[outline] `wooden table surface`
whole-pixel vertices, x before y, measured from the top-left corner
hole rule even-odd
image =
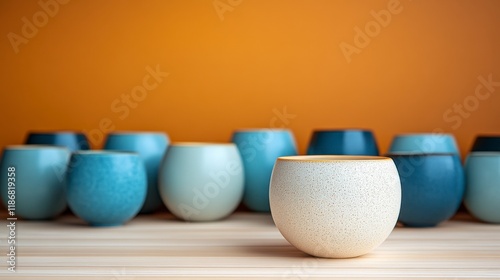
[[[276,278],[307,279],[336,277],[365,278],[373,277],[384,278],[420,277],[441,278],[500,278],[500,225],[483,224],[463,214],[435,228],[420,229],[397,227],[386,241],[369,255],[351,259],[323,259],[311,257],[297,250],[286,241],[275,227],[270,215],[239,212],[222,221],[207,223],[187,223],[176,220],[168,213],[139,216],[124,226],[107,228],[95,228],[86,226],[80,220],[69,214],[54,221],[17,221],[16,235],[17,243],[17,273],[7,271],[6,225],[1,227],[1,264],[0,277],[11,279],[71,279],[88,278],[111,279],[160,279],[168,277],[183,278]],[[7,223],[5,214],[1,219]]]

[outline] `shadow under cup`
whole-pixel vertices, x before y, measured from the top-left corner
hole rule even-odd
[[[49,219],[54,218],[66,209],[65,179],[65,174],[70,155],[70,151],[64,147],[60,147],[36,145],[21,145],[17,146],[7,146],[3,153],[0,168],[1,172],[0,177],[0,183],[2,200],[6,208],[15,203],[15,214],[25,219]]]
[[[379,152],[374,133],[368,130],[348,129],[349,130],[317,130],[313,132],[307,151],[307,155],[357,155],[378,156]]]
[[[431,227],[449,219],[455,214],[461,204],[465,188],[464,173],[459,156],[452,154],[388,154],[387,156],[391,157],[396,165],[400,177],[402,190],[402,196],[401,209],[399,217],[399,221],[406,226],[415,227]]]

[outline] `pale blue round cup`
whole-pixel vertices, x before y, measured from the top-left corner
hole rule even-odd
[[[51,219],[56,217],[66,209],[65,176],[70,155],[70,151],[67,148],[61,147],[38,145],[20,145],[16,146],[6,146],[1,159],[0,168],[0,190],[4,206],[9,210],[9,206],[15,202],[13,214],[16,216],[31,220],[38,220]]]
[[[229,216],[237,207],[241,201],[244,185],[244,176],[242,160],[235,144],[229,143],[172,143],[166,153],[160,169],[159,181],[160,189],[160,194],[166,206],[176,217],[188,221],[215,221]]]
[[[143,205],[146,195],[147,181],[144,163],[136,153],[107,151],[79,151],[72,154],[68,168],[67,177],[67,197],[69,206],[74,214],[93,226],[115,226],[124,224],[133,218],[139,211]]]
[[[281,156],[290,156],[297,155],[297,151],[295,141],[291,131],[284,129],[250,129],[246,130],[237,130],[233,135],[232,140],[237,146],[242,157],[245,176],[245,183],[243,199],[243,203],[251,210],[259,212],[270,212],[269,195],[269,187],[271,175],[276,159]]]
[[[160,164],[167,149],[169,142],[169,138],[165,133],[155,132],[114,132],[109,134],[105,142],[104,149],[107,150],[124,151],[137,152],[143,161],[146,168],[148,185],[146,198],[140,213],[151,213],[158,209],[162,203],[158,188],[158,175]]]
[[[402,134],[396,135],[393,139],[389,149],[389,153],[414,153],[418,154],[441,153],[451,153],[460,156],[459,148],[453,134],[435,133],[416,133],[414,134]]]
[[[465,163],[466,181],[466,187],[464,203],[469,212],[478,219],[490,223],[500,223],[500,152],[473,152],[468,155]]]

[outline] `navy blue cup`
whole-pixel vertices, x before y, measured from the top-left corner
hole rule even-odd
[[[459,156],[455,154],[439,154],[389,154],[388,156],[392,158],[398,170],[400,176],[402,191],[402,203],[399,218],[398,220],[406,226],[413,227],[431,227],[449,219],[456,213],[463,199],[465,188],[465,182],[464,171]]]
[[[489,151],[487,152],[493,151],[497,152],[500,151],[500,135],[495,136],[493,135],[480,135],[476,137],[470,152]]]
[[[361,155],[378,156],[379,152],[376,140],[373,133],[369,130],[351,129],[347,129],[345,130],[318,130],[314,131],[308,147],[307,154],[310,155]]]
[[[79,150],[89,150],[90,148],[89,142],[84,134],[79,132],[63,131],[56,131],[52,132],[30,132],[24,144],[52,145],[57,146],[62,146],[68,148],[72,152]]]

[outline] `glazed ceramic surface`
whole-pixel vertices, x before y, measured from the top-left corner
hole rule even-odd
[[[297,153],[295,141],[292,132],[288,130],[264,129],[256,130],[242,130],[236,131],[233,135],[232,141],[236,144],[240,152],[243,162],[245,177],[245,182],[243,202],[248,208],[254,211],[265,212],[270,212],[269,199],[269,184],[272,171],[275,162],[278,157],[296,155]]]
[[[135,153],[100,151],[80,151],[72,154],[67,175],[67,188],[68,204],[74,213],[89,224],[95,226],[113,226],[125,223],[134,217],[139,211],[143,205],[146,195],[147,181],[145,167],[139,156]]]
[[[86,137],[83,133],[75,132],[57,131],[52,132],[30,132],[25,142],[27,144],[38,144],[49,145],[62,146],[67,147],[70,151],[85,150],[90,149],[89,143]]]
[[[389,235],[395,226],[400,209],[401,197],[401,190],[399,178],[395,165],[390,158],[361,156],[297,156],[295,157],[280,157],[276,162],[271,179],[270,194],[271,213],[276,225],[285,238],[298,249],[314,256],[330,258],[349,258],[366,254],[381,244]]]
[[[466,190],[464,202],[470,213],[480,220],[491,223],[500,223],[500,152],[472,152],[468,157],[465,164],[466,176]]]
[[[352,129],[348,130],[322,130],[314,131],[308,147],[307,154],[310,155],[366,155],[377,156],[379,153],[377,144],[374,136],[372,132],[367,130],[361,130]]]
[[[406,154],[392,155],[388,155],[394,160],[400,176],[402,188],[402,199],[401,212],[398,220],[407,226],[418,227],[431,227],[449,219],[455,214],[459,207],[463,197],[465,184],[463,168],[459,156],[452,154]]]
[[[458,146],[454,137],[452,134],[441,134],[421,133],[419,134],[406,134],[396,135],[393,139],[389,149],[389,153],[422,153],[426,154],[431,153],[452,153],[460,156]]]
[[[15,184],[15,215],[27,219],[47,219],[54,218],[65,210],[66,206],[65,181],[64,178],[71,151],[62,147],[31,145],[21,145],[19,146],[7,146],[3,153],[0,168],[0,189],[2,196],[2,200],[6,208],[8,208],[9,200],[9,181]],[[14,167],[15,171],[9,171],[10,167]]]
[[[171,212],[179,218],[190,221],[211,221],[221,219],[231,214],[236,208],[240,202],[243,194],[244,180],[244,175],[241,157],[235,144],[201,143],[174,143],[169,148],[166,154],[160,170],[160,194],[165,204]]]
[[[163,133],[147,132],[115,132],[108,135],[108,136],[103,149],[107,150],[126,151],[137,152],[143,161],[146,168],[148,185],[146,199],[140,213],[151,213],[158,209],[162,203],[158,189],[158,175],[159,167],[169,143],[169,139],[167,135]]]
[[[482,151],[495,151],[500,152],[500,135],[494,136],[492,135],[488,136],[484,135],[480,135],[478,136],[477,136],[474,142],[472,147],[471,152]]]

